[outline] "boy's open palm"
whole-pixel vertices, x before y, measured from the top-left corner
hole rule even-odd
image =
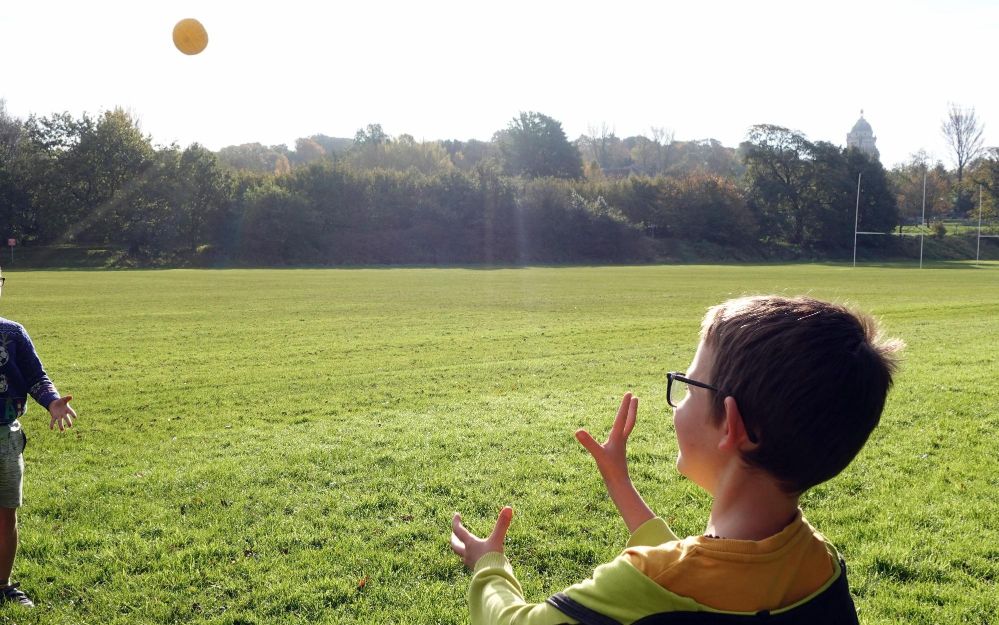
[[[581,429],[576,432],[576,438],[594,458],[610,495],[630,532],[634,532],[643,524],[655,516],[631,482],[628,473],[626,453],[627,441],[635,425],[638,405],[638,398],[627,392],[623,398],[606,443],[598,444],[586,430]]]
[[[69,403],[72,399],[71,394],[52,401],[47,408],[51,416],[50,423],[50,429],[53,429],[58,424],[59,430],[64,432],[66,427],[72,427],[73,420],[77,415]]]
[[[491,552],[503,553],[505,537],[512,521],[513,511],[508,505],[500,511],[497,521],[490,535],[482,540],[470,532],[463,526],[461,517],[459,513],[455,513],[452,520],[452,532],[450,540],[451,549],[460,557],[467,568],[473,569],[480,558],[484,555]]]
[[[624,395],[621,404],[606,442],[602,444],[598,443],[585,429],[576,430],[575,437],[593,457],[605,481],[619,479],[626,477],[628,473],[627,467],[626,450],[627,441],[636,423],[638,399],[629,392]]]

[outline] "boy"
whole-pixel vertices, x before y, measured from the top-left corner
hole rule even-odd
[[[858,623],[842,564],[835,549],[805,521],[797,504],[801,493],[841,472],[860,450],[880,418],[902,342],[883,339],[874,320],[839,306],[807,298],[767,296],[730,300],[710,309],[703,320],[699,346],[687,373],[668,373],[667,400],[672,407],[678,446],[677,470],[712,495],[713,500],[705,534],[680,539],[652,512],[629,481],[625,444],[634,426],[639,399],[626,393],[606,443],[600,445],[583,429],[575,436],[594,458],[604,482],[631,535],[627,549],[613,561],[597,568],[591,578],[537,604],[525,604],[521,589],[502,550],[513,511],[505,506],[490,536],[482,540],[469,532],[455,513],[450,546],[474,572],[469,594],[472,623],[601,623]]]
[[[22,454],[27,441],[18,419],[25,413],[28,394],[50,412],[50,430],[58,424],[60,431],[72,426],[72,421],[77,415],[69,404],[73,396],[61,397],[43,369],[28,334],[20,324],[0,317],[0,422],[0,603],[14,603],[30,608],[35,604],[10,579],[18,542],[16,510],[22,503],[22,483],[24,464]],[[0,276],[0,295],[6,279]]]

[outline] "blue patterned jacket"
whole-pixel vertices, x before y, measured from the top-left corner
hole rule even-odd
[[[8,425],[24,414],[28,395],[34,398],[38,403],[47,408],[51,402],[59,398],[58,392],[46,374],[36,353],[32,342],[23,326],[18,323],[0,317],[0,425]]]

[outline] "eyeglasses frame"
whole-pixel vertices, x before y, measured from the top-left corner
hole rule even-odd
[[[674,372],[667,372],[667,404],[674,408],[678,408],[677,404],[672,401],[671,391],[674,380],[693,386],[710,390],[717,392],[722,392],[718,388],[709,384],[697,381],[686,377],[684,372]]]
[[[667,372],[667,391],[666,396],[668,405],[675,409],[679,406],[673,402],[671,395],[673,382],[676,381],[697,387],[713,391],[717,393],[724,393],[721,389],[709,384],[691,379],[686,377],[684,372]],[[759,441],[747,426],[746,431],[748,440],[754,444]]]

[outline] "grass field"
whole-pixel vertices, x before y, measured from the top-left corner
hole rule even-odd
[[[530,600],[538,601],[582,578],[621,549],[627,537],[590,459],[571,435],[578,426],[604,433],[625,390],[644,398],[629,453],[637,487],[679,534],[702,533],[710,501],[674,471],[675,442],[665,397],[665,371],[686,368],[694,350],[703,309],[727,297],[760,292],[801,293],[853,303],[881,317],[889,332],[908,341],[907,359],[881,424],[866,449],[843,475],[805,496],[805,513],[845,554],[862,623],[999,624],[999,383],[999,264],[977,268],[849,267],[826,265],[721,267],[683,266],[585,268],[7,272],[0,314],[25,324],[59,390],[74,394],[79,426],[64,436],[48,431],[45,411],[33,404],[23,421],[30,438],[16,578],[40,606],[31,612],[0,606],[0,622],[77,624],[190,623],[465,623],[468,575],[447,547],[451,512],[460,509],[472,530],[487,531],[501,503],[517,509],[507,549]]]

